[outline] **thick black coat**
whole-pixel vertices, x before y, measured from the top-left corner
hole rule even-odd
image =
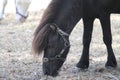
[[[108,54],[106,65],[106,67],[117,67],[117,64],[112,47],[112,37],[111,33],[110,16],[111,13],[120,13],[120,0],[52,0],[48,7],[44,13],[40,23],[35,32],[35,33],[33,41],[33,49],[34,53],[40,54],[42,50],[44,50],[44,54],[43,59],[44,59],[43,64],[43,70],[44,74],[54,76],[56,76],[60,67],[63,65],[64,61],[60,59],[66,58],[68,52],[70,47],[65,48],[64,52],[62,53],[60,57],[56,59],[56,55],[59,55],[64,48],[65,46],[65,41],[68,41],[69,43],[69,37],[66,37],[64,34],[63,36],[59,35],[57,27],[58,27],[64,32],[70,35],[70,34],[75,26],[79,21],[82,17],[84,26],[83,43],[83,50],[81,58],[77,65],[78,68],[83,68],[81,69],[88,68],[89,66],[89,48],[91,40],[92,33],[93,27],[93,23],[96,18],[97,18],[100,20],[102,28],[103,34],[103,40],[107,48]],[[65,38],[63,38],[64,35]]]

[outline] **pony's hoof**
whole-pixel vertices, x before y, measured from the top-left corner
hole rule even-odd
[[[113,68],[117,68],[117,62],[116,61],[114,62],[107,62],[105,65],[105,67],[109,69],[110,67],[110,69]]]
[[[79,63],[75,66],[77,67],[84,70],[87,69],[88,69],[89,65],[90,64],[83,63]]]

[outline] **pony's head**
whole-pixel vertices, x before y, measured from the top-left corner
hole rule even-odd
[[[15,0],[16,12],[16,19],[20,22],[24,22],[27,18],[29,14],[28,13],[28,9],[31,2],[31,0]]]
[[[43,71],[45,75],[56,76],[58,73],[58,71],[63,64],[66,58],[67,54],[69,50],[70,45],[69,42],[69,34],[68,34],[62,30],[55,24],[48,24],[46,25],[45,25],[35,37],[33,41],[33,48],[35,52],[33,53],[38,53],[38,54],[43,50],[44,50],[43,63]]]
[[[63,64],[65,60],[69,50],[70,46],[69,39],[69,35],[78,21],[80,20],[81,16],[79,8],[79,5],[78,0],[52,0],[51,2],[45,11],[42,18],[41,17],[41,22],[39,26],[37,28],[34,35],[33,43],[32,48],[34,52],[34,53],[39,54],[43,51],[44,51],[43,62],[43,71],[45,75],[55,76],[57,75],[60,68]]]

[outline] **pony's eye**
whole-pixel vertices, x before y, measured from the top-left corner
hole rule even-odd
[[[43,58],[43,62],[48,62],[50,60],[47,58]]]

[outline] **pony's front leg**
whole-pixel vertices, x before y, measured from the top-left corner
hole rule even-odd
[[[103,40],[107,48],[108,56],[107,58],[107,62],[105,66],[108,67],[115,67],[113,68],[117,67],[117,63],[116,60],[112,47],[112,37],[111,33],[110,20],[110,15],[108,14],[109,15],[104,15],[100,16],[100,21],[102,26],[103,34]]]
[[[94,18],[91,18],[87,19],[83,19],[84,27],[83,41],[83,50],[81,58],[77,65],[78,68],[85,69],[89,67],[89,48],[91,40],[92,32],[93,28],[93,24]]]

